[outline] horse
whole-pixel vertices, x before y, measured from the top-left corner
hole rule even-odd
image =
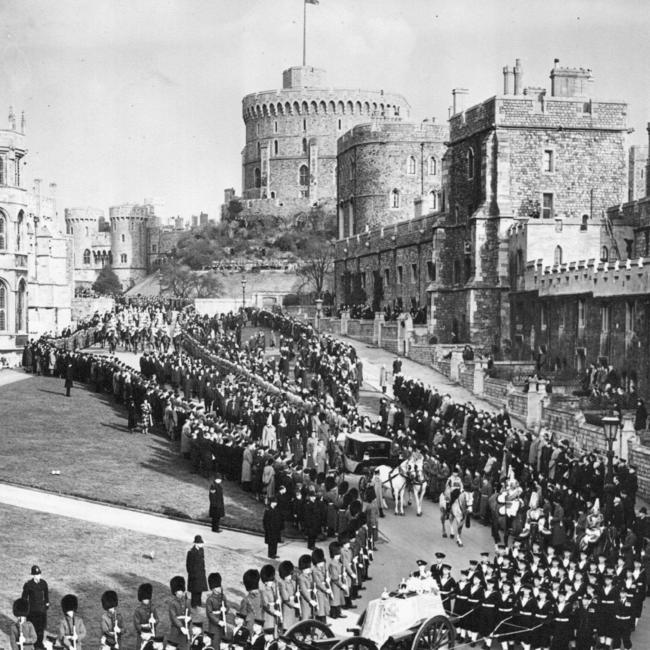
[[[422,505],[426,491],[427,483],[424,473],[422,456],[418,454],[413,454],[394,469],[384,464],[377,467],[382,485],[388,485],[391,490],[395,505],[395,515],[404,515],[404,497],[407,492],[415,497],[417,516],[422,516]],[[376,495],[380,498],[384,495]],[[409,499],[408,505],[412,504]]]
[[[445,491],[441,492],[439,499],[443,538],[447,538],[446,523],[449,519],[450,525],[450,536],[452,540],[455,539],[458,546],[463,547],[462,536],[462,531],[464,526],[468,520],[472,508],[474,496],[472,491],[462,490],[457,498],[451,502],[451,495]],[[454,533],[454,522],[456,525],[456,533]]]

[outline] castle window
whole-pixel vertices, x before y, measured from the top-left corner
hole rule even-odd
[[[554,164],[554,154],[553,150],[544,150],[543,157],[543,172],[550,173],[555,171]]]
[[[626,301],[625,323],[626,331],[629,332],[633,332],[635,328],[636,320],[636,301]]]
[[[588,229],[588,225],[589,215],[585,214],[583,216],[582,214],[582,219],[580,229],[582,231],[587,231]]]
[[[577,314],[578,328],[585,328],[585,299],[578,299],[577,304]]]
[[[553,193],[543,193],[542,198],[542,217],[546,219],[553,218],[554,214],[553,203]]]
[[[5,158],[0,156],[0,185],[5,185],[6,183],[5,168]]]
[[[5,250],[7,246],[6,237],[6,220],[4,216],[0,215],[0,250]]]
[[[110,250],[107,255],[107,259],[108,263],[112,265],[113,261],[112,253]]]
[[[410,175],[414,175],[416,172],[416,160],[414,156],[409,156],[407,160],[407,173]]]
[[[24,243],[23,237],[24,229],[24,214],[22,210],[19,212],[18,219],[16,235],[17,235],[16,242],[16,249],[20,251]]]
[[[307,124],[306,119],[303,119],[302,123],[302,127],[303,131],[306,131],[307,129]]]
[[[125,234],[122,234],[121,236],[121,240],[124,244],[125,240]]]
[[[152,244],[152,253],[156,253],[157,252],[156,248],[157,250],[156,244]]]
[[[90,251],[89,249],[85,249],[83,255],[83,264],[88,265],[90,264],[91,260],[91,256]]]
[[[609,305],[602,305],[600,309],[601,313],[601,332],[610,332],[611,314],[611,309]]]
[[[278,131],[278,122],[276,121],[274,121],[274,133],[277,133]]]
[[[271,191],[270,195],[271,199],[275,199],[276,197],[276,193],[275,191]]]
[[[127,254],[124,254],[124,253],[120,255],[120,262],[124,264],[127,263]]]
[[[20,280],[16,298],[16,332],[24,331],[26,327],[25,309],[26,303],[26,285],[24,280]]]
[[[261,156],[261,146],[260,142],[257,142],[257,157],[260,158]]]
[[[475,157],[474,150],[470,148],[467,153],[467,177],[470,181],[474,178],[475,166]]]
[[[342,128],[342,120],[340,119],[338,119],[338,130],[341,130]]]
[[[400,207],[400,193],[398,189],[393,189],[390,195],[390,206],[391,208],[396,209]]]
[[[436,281],[436,264],[432,261],[428,261],[427,264],[427,271],[428,279],[431,283]]]
[[[429,210],[432,211],[437,211],[438,209],[438,195],[436,191],[433,190],[429,192]]]
[[[21,160],[20,157],[16,156],[15,161],[15,183],[14,183],[16,187],[20,187],[20,164]]]
[[[453,267],[453,283],[458,285],[461,281],[461,264],[459,260],[454,260]]]
[[[410,279],[411,283],[416,283],[417,281],[417,264],[413,263],[411,265],[411,270]]]
[[[303,137],[302,142],[302,153],[307,153],[308,147],[307,139]]]
[[[301,165],[299,169],[299,184],[302,186],[309,186],[309,168],[305,165]]]
[[[384,272],[384,284],[387,286],[391,285],[390,284],[390,271],[389,269],[385,269]]]
[[[275,154],[277,157],[279,150],[279,145],[278,140],[274,140],[273,148],[274,152],[274,156]]]
[[[397,282],[395,282],[399,285],[403,284],[403,268],[400,264],[398,267],[397,265]]]
[[[608,262],[609,260],[609,252],[607,247],[603,246],[601,249],[601,261],[604,262]]]
[[[428,174],[431,175],[436,175],[437,173],[437,161],[435,157],[431,157],[429,158],[428,167]]]
[[[261,173],[260,168],[255,168],[254,171],[254,184],[255,188],[260,188],[261,186]]]
[[[554,265],[558,265],[562,264],[562,250],[561,246],[557,245],[555,249],[554,254]]]
[[[6,317],[7,305],[7,292],[6,285],[0,281],[0,331],[3,331],[7,329],[7,321]]]
[[[516,276],[520,276],[524,274],[523,252],[520,248],[516,251],[515,266],[515,272]]]

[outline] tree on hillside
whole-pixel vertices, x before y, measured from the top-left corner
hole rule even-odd
[[[178,259],[172,259],[160,269],[160,292],[181,300],[188,300],[195,298],[217,297],[224,291],[220,276],[212,271],[197,271],[182,263]]]
[[[300,260],[298,264],[297,273],[299,277],[303,280],[302,287],[308,287],[314,290],[317,296],[321,298],[326,281],[333,270],[334,258],[334,242],[323,237],[313,236],[307,240],[300,246],[299,251]]]
[[[181,238],[170,254],[171,257],[194,270],[198,270],[210,267],[215,260],[221,259],[224,255],[224,248],[226,244],[227,234],[225,226],[211,224],[199,230],[194,230]]]
[[[96,280],[92,286],[93,291],[101,295],[112,295],[122,292],[122,286],[118,277],[112,269],[111,265],[106,265],[101,270]]]

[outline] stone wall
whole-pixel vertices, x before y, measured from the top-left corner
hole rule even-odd
[[[77,321],[91,317],[97,312],[101,315],[114,309],[115,303],[114,299],[110,297],[99,297],[95,298],[74,298],[72,301],[72,320]]]

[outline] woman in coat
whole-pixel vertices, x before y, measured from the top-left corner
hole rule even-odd
[[[241,474],[241,481],[243,489],[247,491],[251,490],[251,484],[252,476],[251,478],[253,459],[253,444],[251,443],[244,448],[243,456]]]
[[[209,515],[211,519],[212,532],[220,532],[220,519],[225,516],[225,511],[222,481],[221,475],[214,479],[214,481],[210,487],[209,494]]]

